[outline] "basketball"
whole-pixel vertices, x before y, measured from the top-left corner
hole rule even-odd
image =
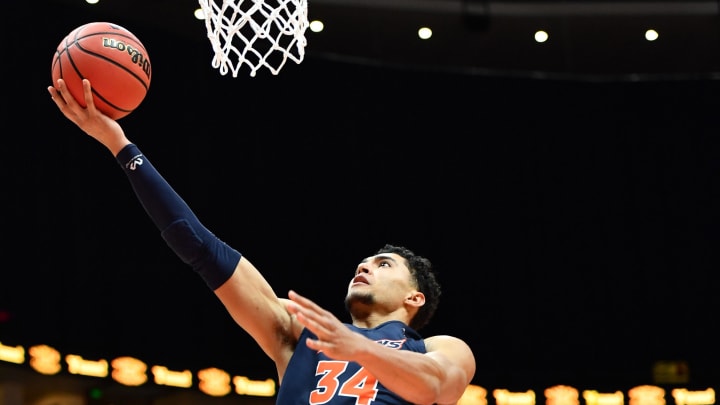
[[[53,58],[51,71],[53,86],[59,78],[64,79],[71,94],[82,106],[86,106],[82,86],[82,79],[89,79],[92,89],[94,105],[101,111],[113,119],[125,117],[136,109],[146,97],[150,85],[152,72],[148,53],[142,43],[133,33],[119,25],[107,22],[92,22],[73,29],[60,43]]]

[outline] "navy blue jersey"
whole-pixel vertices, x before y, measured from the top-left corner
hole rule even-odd
[[[324,355],[308,348],[304,340],[309,337],[314,339],[315,335],[304,329],[300,337],[299,342],[289,363],[278,392],[277,405],[309,405],[329,404],[334,405],[404,405],[409,403],[390,391],[381,384],[367,371],[355,362],[333,360]],[[346,324],[349,328],[378,343],[395,349],[426,353],[426,348],[424,342],[419,334],[400,321],[391,321],[371,329],[365,329]]]

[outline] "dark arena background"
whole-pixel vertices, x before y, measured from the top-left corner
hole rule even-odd
[[[93,21],[112,21],[139,36],[151,57],[153,77],[145,102],[119,122],[210,229],[253,261],[281,297],[297,289],[348,322],[342,299],[357,263],[386,243],[405,245],[433,261],[444,289],[440,307],[422,335],[449,334],[466,340],[476,355],[477,372],[462,404],[521,405],[712,405],[720,385],[717,272],[720,267],[720,113],[720,13],[717,1],[309,0],[309,19],[324,21],[324,31],[308,33],[303,63],[288,62],[276,76],[263,69],[253,78],[244,68],[236,78],[211,67],[212,52],[203,21],[192,16],[199,3],[187,0],[102,0],[93,6],[81,0],[42,0],[3,3],[2,194],[3,265],[0,274],[0,405],[53,404],[272,404],[277,375],[272,363],[233,321],[201,279],[173,255],[139,204],[121,170],[109,153],[62,116],[49,97],[50,64],[59,41],[75,27]],[[432,26],[433,37],[423,42],[416,37],[417,27]],[[532,38],[539,28],[550,34],[542,44]],[[213,395],[208,387],[232,387],[231,391]],[[654,42],[644,38],[648,28],[660,34]]]

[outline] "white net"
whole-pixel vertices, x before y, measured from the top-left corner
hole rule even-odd
[[[237,77],[243,63],[250,67],[250,76],[254,77],[259,69],[266,67],[276,76],[289,58],[298,64],[304,59],[306,43],[305,32],[309,25],[308,21],[307,0],[198,0],[205,15],[205,21],[208,35],[214,54],[212,66],[218,69],[223,76],[231,72],[233,77]]]

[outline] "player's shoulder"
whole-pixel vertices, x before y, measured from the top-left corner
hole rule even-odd
[[[424,341],[428,351],[433,351],[437,349],[443,348],[454,347],[468,347],[467,343],[463,340],[457,337],[449,335],[435,335],[433,336],[425,337]]]

